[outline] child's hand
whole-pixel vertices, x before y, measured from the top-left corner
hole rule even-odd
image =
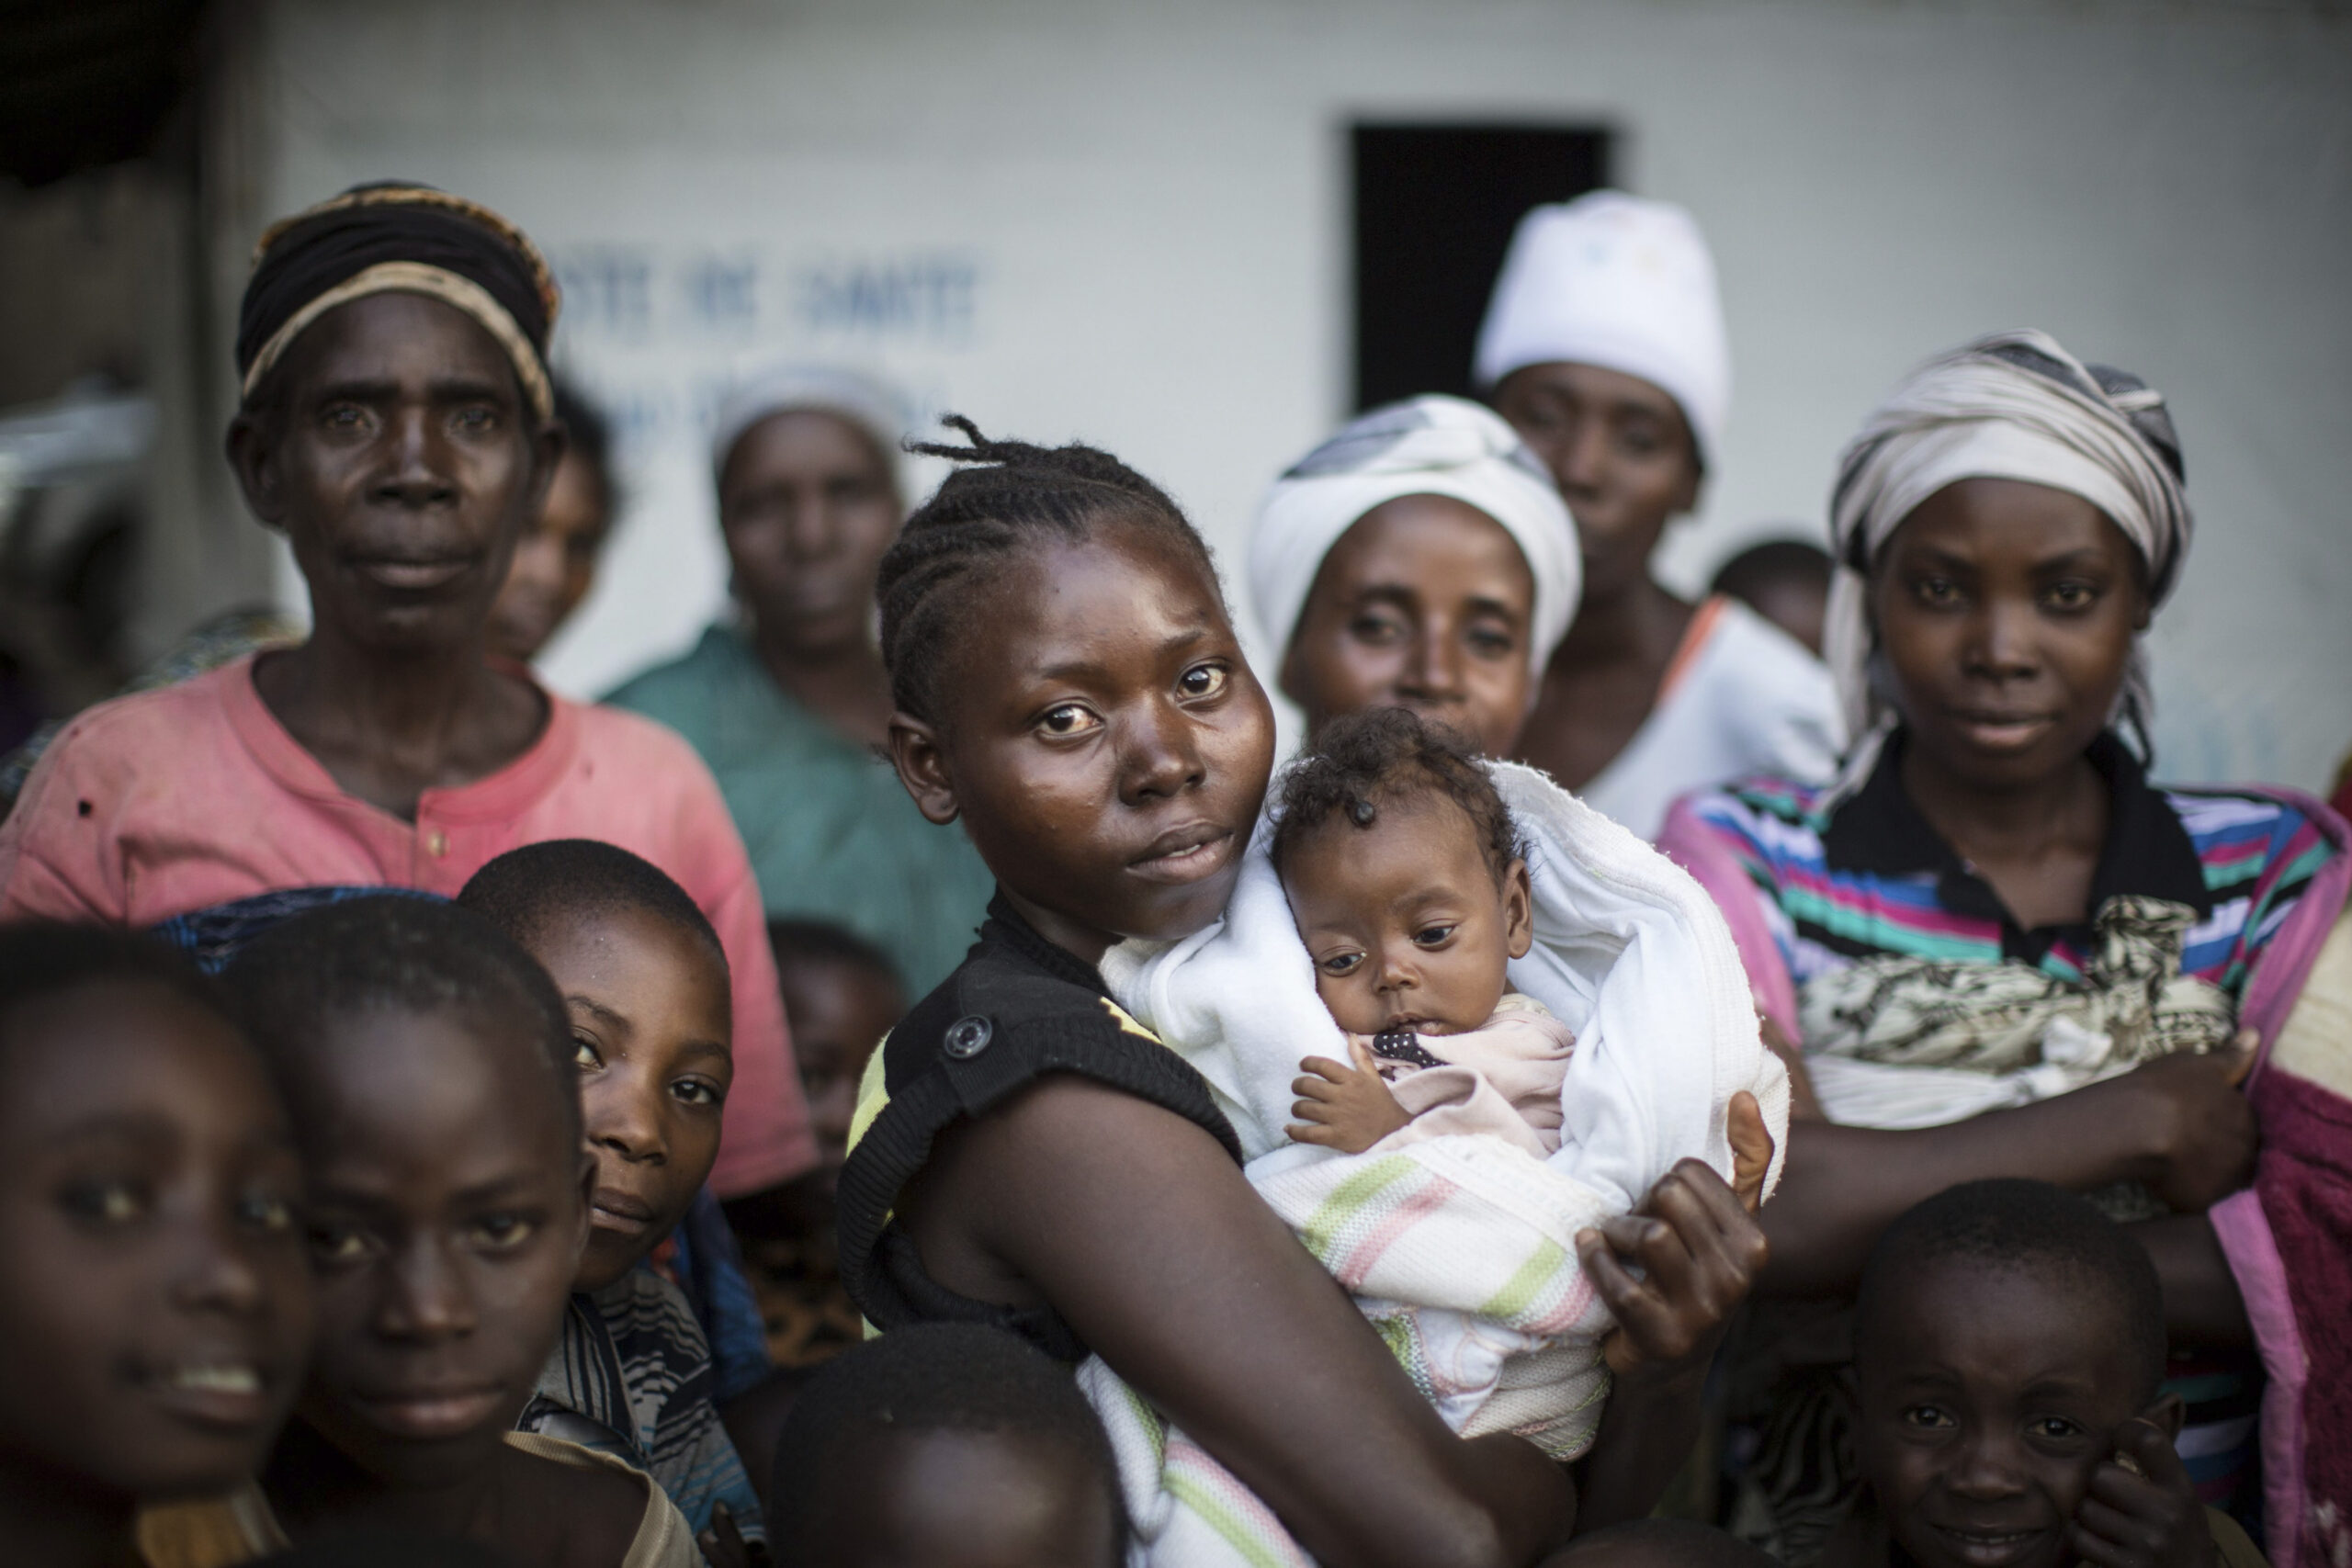
[[[1349,1154],[1361,1153],[1389,1134],[1406,1125],[1410,1119],[1379,1074],[1374,1057],[1361,1042],[1351,1042],[1352,1067],[1328,1058],[1311,1056],[1301,1063],[1304,1075],[1294,1081],[1294,1093],[1299,1096],[1293,1113],[1303,1120],[1289,1125],[1285,1132],[1295,1141],[1323,1145]]]
[[[772,1560],[764,1542],[747,1540],[741,1534],[728,1506],[722,1503],[714,1506],[711,1524],[697,1539],[697,1544],[709,1568],[766,1568]]]
[[[2136,1417],[2123,1424],[2114,1442],[2141,1469],[2137,1476],[2112,1459],[2100,1462],[2069,1533],[2075,1551],[2083,1562],[2105,1568],[2213,1568],[2219,1559],[2200,1502],[2170,1438],[2152,1422]]]

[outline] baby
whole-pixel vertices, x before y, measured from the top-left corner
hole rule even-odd
[[[2184,1409],[2177,1395],[2159,1393],[2167,1349],[2160,1280],[2143,1246],[2084,1199],[2040,1182],[1988,1179],[1953,1188],[1909,1211],[1877,1243],[1861,1279],[1853,1330],[1858,1404],[1854,1447],[1866,1484],[1855,1513],[1832,1539],[1823,1560],[1831,1568],[2058,1568],[2078,1563],[2124,1568],[2252,1568],[2264,1560],[2232,1519],[2202,1506],[2174,1444]]]
[[[1473,1132],[1499,1135],[1540,1159],[1559,1147],[1561,1087],[1575,1039],[1538,1001],[1508,990],[1507,964],[1529,952],[1533,934],[1532,886],[1520,839],[1508,810],[1485,770],[1462,748],[1404,710],[1377,709],[1333,722],[1284,779],[1271,852],[1327,1009],[1349,1037],[1352,1065],[1314,1056],[1303,1062],[1290,1136],[1353,1155],[1381,1144]]]

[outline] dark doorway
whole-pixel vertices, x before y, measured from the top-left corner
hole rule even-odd
[[[1357,123],[1351,130],[1353,194],[1355,400],[1357,410],[1432,390],[1469,395],[1474,343],[1493,282],[1519,220],[1532,206],[1571,198],[1607,183],[1610,133],[1589,126]]]

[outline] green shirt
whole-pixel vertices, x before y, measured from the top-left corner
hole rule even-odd
[[[910,1001],[923,996],[962,962],[994,890],[992,877],[959,828],[935,826],[922,817],[887,763],[839,734],[777,687],[741,633],[714,625],[688,655],[635,676],[604,700],[662,722],[683,735],[708,764],[744,840],[769,916],[831,920],[878,944],[898,964]]]

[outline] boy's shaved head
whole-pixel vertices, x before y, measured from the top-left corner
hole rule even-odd
[[[577,1142],[581,1114],[569,1023],[563,1002],[540,965],[518,943],[481,915],[438,900],[388,897],[352,899],[298,914],[258,937],[243,951],[226,974],[248,1030],[286,1081],[291,1083],[328,1017],[363,1011],[456,1012],[512,1026],[485,1032],[485,1038],[526,1044],[540,1059]]]
[[[456,901],[488,919],[518,942],[528,944],[553,921],[631,909],[644,912],[695,936],[725,965],[724,949],[710,921],[682,886],[653,863],[620,847],[593,839],[544,840],[511,851],[490,861],[469,880]]]
[[[2163,1375],[2167,1348],[2160,1280],[2145,1248],[2085,1199],[2044,1182],[2004,1178],[1962,1184],[1920,1203],[1897,1220],[1881,1237],[1867,1261],[1859,1291],[1854,1331],[1857,1361],[1866,1361],[1880,1339],[1900,1340],[1905,1325],[1887,1320],[1905,1282],[1936,1265],[1958,1261],[1991,1272],[2031,1273],[2061,1279],[2069,1289],[2109,1307],[2129,1348],[2131,1363],[2141,1382],[2132,1396],[2142,1404],[2154,1396]]]

